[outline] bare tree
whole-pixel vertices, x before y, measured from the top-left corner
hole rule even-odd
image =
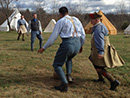
[[[76,3],[71,2],[71,0],[69,0],[69,1],[66,5],[68,8],[70,13],[73,14],[77,14],[75,13],[79,14],[80,13],[84,13],[84,11],[88,6],[86,3],[86,1],[83,1],[79,0],[79,2],[74,2]]]
[[[119,3],[119,4],[117,8],[117,13],[120,14],[126,14],[127,12],[127,10],[126,5],[124,0],[121,0]]]
[[[56,0],[53,0],[52,8],[53,12],[53,14],[56,13]]]
[[[70,12],[71,14],[75,14],[79,12],[80,8],[79,10],[79,4],[73,3],[75,4],[71,4],[70,8]]]
[[[51,7],[52,5],[51,9],[54,11],[52,13],[54,14],[58,12],[58,9],[62,6],[64,6],[59,3],[63,1],[61,0],[51,0],[53,1]]]
[[[11,30],[9,18],[8,18],[10,14],[10,6],[12,2],[19,1],[17,0],[0,0],[0,5],[2,9],[2,11],[5,15],[8,23],[9,28],[9,32]]]
[[[44,19],[45,15],[44,15],[46,12],[44,9],[46,2],[45,4],[45,0],[35,0],[36,2],[35,3],[36,13],[38,14],[38,18],[42,23],[41,22],[43,28],[43,24],[42,20],[46,20]],[[44,16],[44,17],[43,18],[43,16]]]
[[[46,0],[34,0],[36,1],[35,4],[36,10],[43,9],[44,11],[45,1]]]

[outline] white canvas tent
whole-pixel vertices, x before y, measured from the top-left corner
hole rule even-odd
[[[16,10],[10,15],[9,20],[11,29],[16,30],[17,30],[17,22],[21,17],[21,15],[18,9],[14,9]],[[0,25],[0,31],[9,31],[9,28],[7,20],[6,19],[4,23]],[[28,25],[27,21],[26,24],[27,25]],[[25,19],[25,21],[26,21],[26,20]]]
[[[130,25],[124,30],[124,34],[130,34]]]
[[[52,19],[47,26],[44,31],[45,32],[53,32],[54,26],[55,28],[56,21],[53,19]]]

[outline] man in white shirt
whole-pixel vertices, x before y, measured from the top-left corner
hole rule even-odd
[[[52,45],[59,35],[60,35],[61,39],[62,39],[62,43],[61,43],[59,48],[56,54],[53,64],[54,69],[57,74],[61,80],[61,82],[62,82],[60,86],[55,86],[56,91],[57,90],[60,90],[62,92],[66,92],[68,89],[68,82],[72,82],[71,74],[72,68],[72,59],[78,52],[81,53],[82,51],[82,47],[85,41],[85,34],[84,29],[81,23],[78,18],[69,16],[68,13],[68,9],[65,7],[61,7],[59,10],[59,14],[61,18],[62,19],[58,20],[52,33],[50,37],[46,43],[42,48],[38,50],[38,53],[41,53],[50,46]],[[66,66],[67,74],[66,76],[62,68],[65,62],[66,63]],[[67,75],[67,78],[66,80],[66,78]]]

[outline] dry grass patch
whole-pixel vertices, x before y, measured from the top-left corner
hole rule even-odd
[[[0,98],[129,98],[130,94],[129,95],[130,89],[130,47],[129,42],[130,44],[130,38],[124,38],[123,35],[110,36],[111,42],[116,48],[120,55],[122,56],[126,63],[125,66],[113,69],[108,69],[121,83],[122,84],[118,87],[117,91],[110,91],[109,89],[110,85],[107,79],[105,84],[100,83],[98,84],[91,81],[96,78],[97,78],[97,75],[92,65],[88,59],[88,57],[90,53],[90,35],[86,35],[86,42],[84,48],[84,50],[82,54],[78,54],[73,60],[73,71],[72,75],[74,79],[74,84],[70,85],[69,86],[69,91],[66,93],[62,93],[54,89],[53,86],[56,85],[60,84],[60,81],[55,79],[52,77],[53,73],[53,69],[52,65],[54,57],[60,42],[61,42],[60,38],[57,39],[53,46],[49,48],[42,54],[37,54],[37,50],[39,49],[39,42],[37,39],[35,42],[34,48],[34,52],[30,52],[30,37],[25,37],[25,41],[20,41],[22,40],[16,41],[17,36],[17,32],[11,32],[7,33],[5,32],[1,32],[0,35]],[[44,43],[45,43],[50,35],[51,34],[44,34],[43,32]],[[64,69],[65,71],[65,67],[64,65]]]

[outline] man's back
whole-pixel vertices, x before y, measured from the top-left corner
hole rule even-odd
[[[77,32],[78,36],[81,36],[81,32],[83,32],[83,30],[82,30],[83,27],[82,26],[81,22],[79,21],[79,19],[75,17],[71,17],[72,16],[66,15],[65,17],[61,18],[57,23],[59,23],[62,27],[60,35],[61,37],[73,36],[72,35],[75,29],[76,29],[76,32]],[[70,19],[73,18],[73,22],[74,22],[74,24],[72,22]],[[74,25],[75,25],[75,28],[74,28]],[[74,35],[76,37],[76,34]],[[68,18],[70,18],[68,19]],[[81,30],[82,30],[82,31]]]

